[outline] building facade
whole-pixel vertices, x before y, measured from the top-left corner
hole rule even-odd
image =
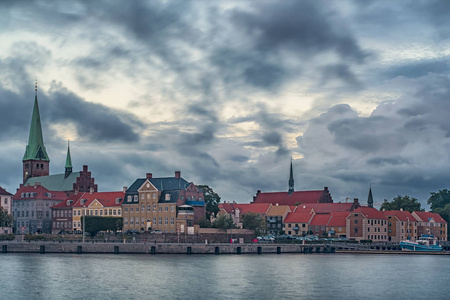
[[[430,212],[423,212],[415,211],[411,214],[417,221],[417,236],[419,237],[422,235],[433,235],[440,241],[447,241],[447,223],[439,214]]]
[[[374,242],[388,242],[387,219],[383,213],[374,208],[366,207],[360,207],[355,210],[349,213],[346,219],[346,228],[347,238],[358,241],[365,240],[370,240]]]
[[[51,207],[54,206],[67,199],[67,195],[63,192],[55,191],[51,191],[40,185],[36,184],[32,186],[28,185],[20,187],[13,197],[13,206],[14,232],[17,234],[26,233],[24,234],[47,233],[52,233],[52,216]]]
[[[124,226],[124,230],[151,231],[159,230],[163,232],[174,233],[182,227],[184,231],[196,224],[206,217],[206,207],[203,192],[197,188],[194,184],[183,179],[180,172],[176,171],[174,177],[154,178],[151,173],[147,173],[145,178],[137,179],[127,190],[125,194],[125,198],[122,204]],[[183,218],[177,214],[181,207],[183,207]]]
[[[0,207],[2,207],[5,212],[12,216],[12,205],[13,195],[1,187],[0,188]],[[9,234],[13,232],[11,227],[7,226],[3,226],[6,224],[0,224],[0,234]]]

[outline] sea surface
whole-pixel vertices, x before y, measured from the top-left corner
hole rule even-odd
[[[119,255],[89,254],[8,254],[0,254],[0,299],[202,299],[450,299],[450,256],[415,255],[294,254],[240,255]]]

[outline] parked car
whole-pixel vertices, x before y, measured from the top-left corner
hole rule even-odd
[[[151,231],[151,234],[160,234],[164,233],[160,230],[155,230]]]

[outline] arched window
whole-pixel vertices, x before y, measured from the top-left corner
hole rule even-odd
[[[37,162],[36,167],[37,168],[39,168],[39,164]]]
[[[133,198],[134,200],[135,201],[137,202],[138,200],[138,196],[136,195],[135,194]]]

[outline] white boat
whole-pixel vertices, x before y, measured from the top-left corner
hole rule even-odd
[[[437,240],[434,235],[422,235],[418,240],[414,242],[409,240],[403,241],[400,242],[400,247],[401,245],[402,250],[409,251],[442,251],[442,246],[438,245]]]

